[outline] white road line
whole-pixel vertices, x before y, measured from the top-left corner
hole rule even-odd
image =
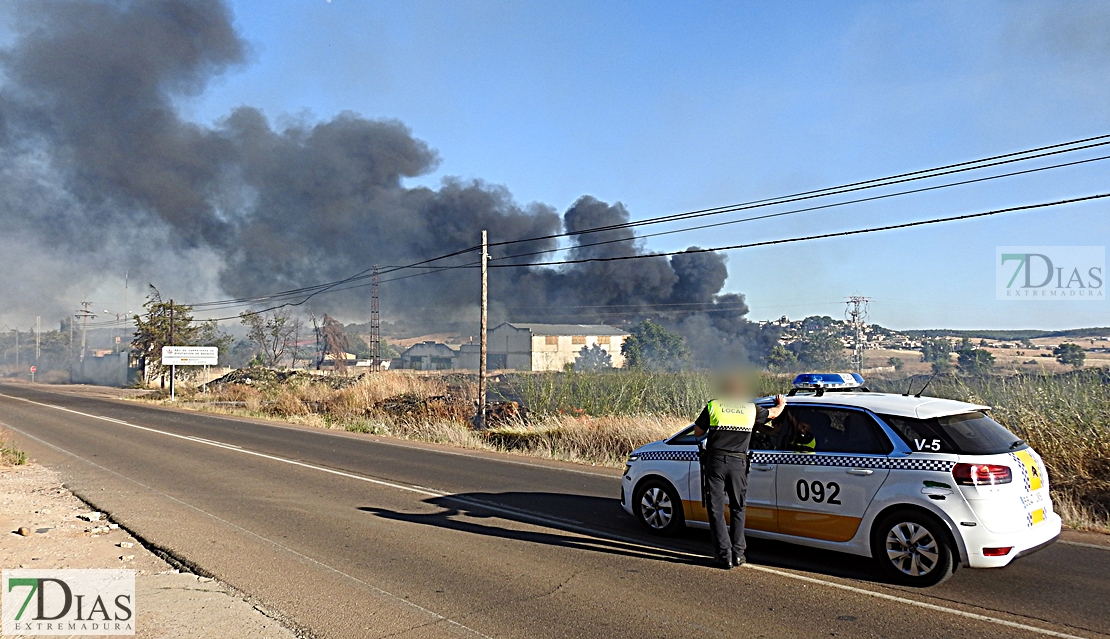
[[[54,405],[0,393],[0,396],[87,417],[111,422],[146,431],[275,461],[431,497],[445,498],[498,512],[525,517],[556,527],[561,527],[586,536],[623,542],[656,552],[663,550],[692,558],[704,559],[704,556],[678,550],[662,549],[645,545],[635,539],[595,530],[554,517],[466,498],[456,497],[442,491],[386,481],[253,451],[214,441],[201,439],[134,424],[113,418],[94,415]],[[1004,619],[906,598],[768,567],[745,564],[748,569],[908,605],[1060,639],[1087,639],[1081,636],[1064,633]],[[299,556],[303,555],[245,529],[240,529]],[[12,427],[4,425],[12,430],[21,433],[56,449],[77,456]],[[358,579],[315,560],[306,558],[361,583]],[[214,518],[219,518],[168,495],[166,496]],[[138,482],[108,469],[103,469],[138,484]],[[457,624],[461,627],[480,635],[478,632]],[[451,621],[431,611],[426,612]],[[239,528],[230,522],[224,523]],[[100,468],[96,463],[87,462]],[[1075,544],[1080,542],[1064,542]]]
[[[211,444],[238,449],[242,449],[242,447],[237,445],[230,444],[226,444],[207,439],[194,436],[188,436],[187,438],[197,442]],[[126,422],[119,422],[122,424],[126,424]]]
[[[0,421],[2,426],[51,448],[80,460],[90,465],[141,487],[228,526],[258,539],[308,562],[348,579],[363,586],[385,598],[416,610],[483,639],[494,639],[492,637],[454,620],[376,586],[323,562],[308,556],[278,542],[261,535],[150,486],[126,476]],[[418,626],[408,630],[417,630]]]
[[[539,464],[531,462],[489,456],[474,452],[452,451],[434,447],[417,446],[415,442],[397,441],[389,441],[385,436],[374,436],[360,440],[372,444],[416,450],[442,455],[457,456],[490,461],[497,463],[523,466],[535,469],[549,469],[607,479],[619,478],[618,469],[609,474],[559,466]],[[205,418],[277,428],[301,432],[305,432],[306,428],[268,420],[260,420],[262,425],[253,420],[225,414],[179,408],[170,412],[185,412]],[[313,434],[335,437],[345,437],[344,433],[317,429]],[[104,398],[88,397],[82,395],[38,390],[43,393],[63,394],[70,397],[99,400]],[[104,417],[103,419],[125,423],[114,418]],[[21,399],[17,397],[0,394],[0,396]],[[133,401],[121,396],[122,401]],[[167,407],[149,406],[155,409]]]
[[[1056,637],[1064,639],[1085,639],[1084,637],[1050,630],[1038,627],[989,616],[910,599],[835,582],[828,581],[771,568],[749,564],[744,566],[758,571],[770,573],[809,583],[822,585],[881,599],[902,603],[926,609],[999,625],[1047,636]]]

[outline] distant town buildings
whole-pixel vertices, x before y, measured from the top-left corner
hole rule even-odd
[[[608,354],[613,367],[623,367],[624,359],[620,351],[628,332],[606,325],[513,323],[505,322],[488,331],[487,366],[491,370],[546,371],[560,371],[573,364],[584,348],[597,348]],[[417,370],[478,370],[480,358],[480,346],[476,343],[466,343],[456,347],[433,341],[426,341],[410,347],[391,363],[391,368]]]

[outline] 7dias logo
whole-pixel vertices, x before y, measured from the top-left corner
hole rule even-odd
[[[1037,301],[1072,300],[1105,301],[1105,247],[1099,246],[1019,246],[1015,247],[996,247],[996,298],[1000,300],[1033,300]]]
[[[2,634],[7,635],[135,635],[135,583],[133,570],[2,570]]]

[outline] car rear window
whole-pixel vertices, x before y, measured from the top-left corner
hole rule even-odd
[[[936,452],[973,455],[983,455],[1013,452],[1027,447],[1020,439],[983,412],[974,411],[966,413],[929,419],[921,419],[881,414],[882,419],[894,429],[914,452]]]

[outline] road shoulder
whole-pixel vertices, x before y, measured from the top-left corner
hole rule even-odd
[[[112,523],[107,513],[94,522],[77,518],[92,510],[64,487],[57,472],[36,464],[0,469],[0,494],[4,495],[0,515],[0,567],[33,569],[130,568],[136,571],[137,637],[216,639],[231,636],[264,639],[294,639],[298,635],[233,589],[219,581],[178,570],[146,548],[125,530]]]

